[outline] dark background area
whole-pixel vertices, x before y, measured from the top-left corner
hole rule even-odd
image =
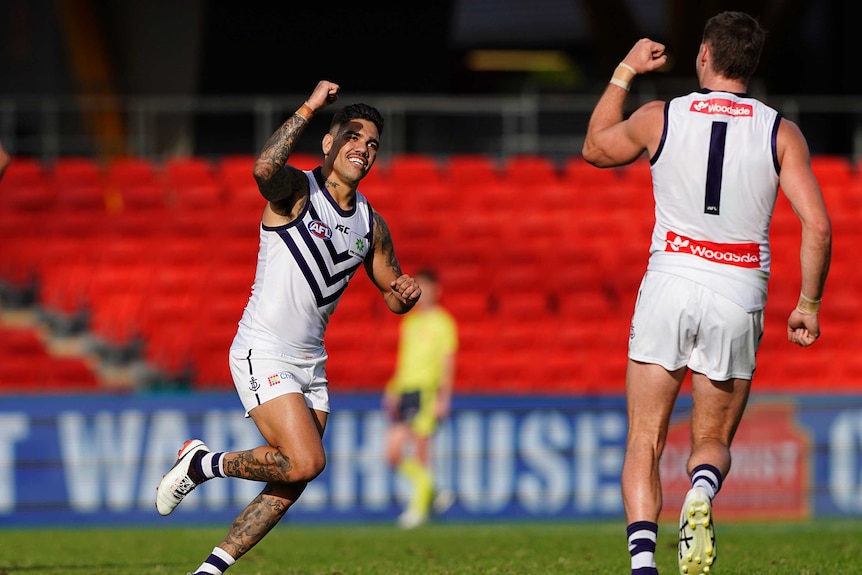
[[[862,3],[850,0],[750,0],[746,1],[630,0],[446,0],[430,2],[347,3],[201,0],[0,0],[0,16],[6,27],[0,38],[0,78],[6,110],[24,97],[100,94],[174,96],[280,95],[309,93],[320,78],[339,82],[344,94],[398,94],[493,95],[526,93],[599,94],[614,67],[637,39],[646,36],[665,43],[673,61],[666,72],[650,79],[671,94],[695,88],[692,69],[705,19],[721,10],[744,10],[757,17],[769,33],[757,78],[758,95],[862,95],[862,83],[856,62],[857,24],[862,16]],[[557,51],[566,62],[565,70],[474,70],[468,63],[477,50]],[[822,152],[848,153],[855,122],[836,115],[804,128]],[[229,118],[220,125],[195,120],[205,131],[231,131]]]
[[[540,49],[565,51],[576,65],[579,80],[573,88],[587,91],[604,84],[606,77],[637,39],[647,35],[665,43],[676,62],[669,75],[690,77],[705,20],[723,9],[741,9],[757,16],[769,34],[759,74],[769,92],[853,94],[862,92],[862,79],[855,64],[856,28],[862,14],[862,3],[794,0],[725,2],[676,0],[639,3],[664,16],[662,20],[639,18],[632,1],[529,0],[496,2],[492,0],[368,3],[359,6],[318,3],[295,8],[284,2],[255,2],[253,12],[237,1],[217,0],[203,4],[200,91],[204,93],[290,92],[312,84],[321,78],[333,78],[356,92],[484,93],[523,88],[530,80],[527,74],[517,72],[492,74],[471,72],[465,68],[466,52],[476,49]],[[542,17],[524,18],[530,12],[543,12]],[[549,29],[549,22],[556,22],[557,29]]]
[[[334,3],[215,0],[0,0],[0,15],[5,23],[0,60],[5,95],[110,90],[122,93],[170,93],[181,90],[204,94],[289,93],[312,86],[319,78],[331,78],[355,92],[421,93],[485,93],[523,89],[530,84],[529,74],[471,72],[465,66],[466,54],[477,49],[561,50],[572,60],[577,80],[567,89],[592,90],[603,85],[612,68],[639,37],[649,36],[666,44],[676,63],[667,73],[668,77],[689,77],[705,19],[721,10],[742,9],[757,17],[769,34],[758,77],[772,93],[856,94],[862,92],[862,79],[855,64],[856,30],[862,14],[862,3],[853,1],[783,0],[716,1],[658,0],[439,0],[432,2]],[[76,64],[76,53],[85,52],[97,63]]]

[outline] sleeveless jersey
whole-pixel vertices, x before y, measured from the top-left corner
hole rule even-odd
[[[651,242],[648,269],[675,274],[700,283],[737,303],[749,312],[765,307],[770,266],[769,226],[777,197],[779,164],[777,159],[776,142],[780,116],[775,110],[746,95],[703,90],[670,100],[665,106],[665,124],[660,145],[650,161],[655,202],[655,222]]]
[[[369,252],[373,227],[372,209],[364,195],[356,191],[354,208],[348,211],[340,208],[324,186],[320,168],[305,172],[309,180],[310,194],[302,213],[292,223],[274,227],[261,225],[257,267],[251,295],[242,315],[231,349],[254,349],[279,353],[297,357],[318,357],[325,354],[323,339],[328,321],[347,285]]]

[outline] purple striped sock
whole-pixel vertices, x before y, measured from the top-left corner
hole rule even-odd
[[[648,521],[636,521],[627,526],[627,533],[628,547],[631,557],[631,575],[658,575],[655,559],[656,542],[658,527],[656,523]]]
[[[708,464],[701,464],[693,469],[690,476],[692,487],[698,486],[704,488],[708,494],[711,501],[719,491],[722,483],[722,477],[720,471],[712,465]]]
[[[218,547],[215,547],[207,559],[198,569],[193,575],[222,575],[230,566],[234,564],[236,560],[225,551]]]
[[[214,453],[206,453],[196,461],[194,462],[195,468],[205,480],[217,477],[225,477],[223,466],[224,452],[218,452]]]

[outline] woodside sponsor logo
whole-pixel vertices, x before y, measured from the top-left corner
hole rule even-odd
[[[753,117],[753,106],[746,104],[733,102],[732,100],[719,98],[714,98],[707,100],[697,100],[691,104],[690,111],[695,112],[714,115],[716,114],[737,117]]]

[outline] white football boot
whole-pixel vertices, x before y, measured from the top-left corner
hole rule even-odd
[[[700,487],[693,487],[687,492],[681,511],[679,529],[679,567],[681,575],[704,575],[709,573],[716,558],[716,550],[714,529],[711,511],[711,502],[705,490]]]
[[[171,513],[188,493],[192,491],[198,484],[194,482],[188,474],[191,463],[195,454],[202,451],[209,452],[208,447],[200,440],[187,440],[179,452],[178,457],[174,465],[163,477],[157,489],[156,508],[161,515],[166,516]]]

